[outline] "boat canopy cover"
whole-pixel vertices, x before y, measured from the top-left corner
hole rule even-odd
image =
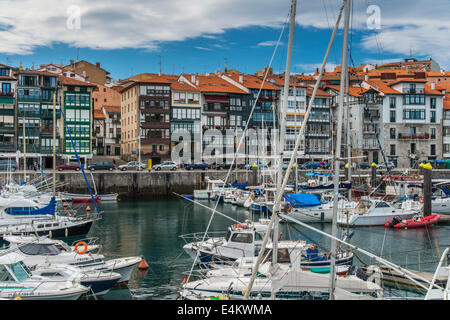
[[[23,207],[21,208],[13,208],[13,207],[5,209],[5,212],[11,215],[47,215],[45,214],[51,215],[55,215],[56,201],[55,197],[52,197],[48,205],[44,207],[36,209],[27,209]]]
[[[55,245],[51,244],[38,244],[30,243],[28,244],[23,245],[18,249],[22,252],[28,255],[57,255],[61,253],[61,252]]]
[[[450,189],[445,187],[441,187],[443,188],[439,188],[448,196],[450,196]]]
[[[306,175],[309,176],[332,176],[332,173],[328,173],[314,172],[307,172]]]
[[[320,205],[321,203],[318,198],[318,197],[313,194],[305,193],[287,193],[289,194],[284,194],[284,196],[285,200],[289,202],[292,206],[297,207],[313,206]]]
[[[248,182],[247,182],[240,184],[237,182],[237,180],[231,184],[231,186],[237,188],[241,189],[245,189],[248,185]]]

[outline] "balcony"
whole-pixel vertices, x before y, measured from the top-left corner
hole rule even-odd
[[[50,119],[48,118],[53,118],[53,110],[41,110],[40,114],[41,118]],[[56,111],[56,118],[60,118],[60,111],[58,108]]]
[[[407,135],[405,135],[401,133],[398,134],[398,139],[401,140],[422,140],[429,139],[430,137],[428,133],[416,133],[412,135],[411,134]]]
[[[405,94],[424,94],[424,89],[422,88],[411,89],[409,88],[405,88],[401,91]]]
[[[309,117],[307,121],[309,123],[329,123],[330,121],[330,119],[328,118],[323,118]]]
[[[170,138],[154,137],[150,136],[148,137],[143,137],[141,141],[142,146],[143,145],[150,144],[170,144]]]
[[[43,127],[41,127],[40,133],[45,135],[49,134],[53,135],[53,128]]]
[[[14,152],[16,151],[15,148],[14,144],[7,144],[4,143],[0,144],[0,152]]]
[[[14,92],[1,92],[0,90],[0,103],[3,104],[14,104]]]
[[[323,138],[325,139],[330,137],[330,136],[328,132],[308,132],[304,135],[307,137],[312,138]]]
[[[28,96],[22,95],[17,97],[18,102],[41,102],[41,97],[39,96]]]
[[[170,108],[168,107],[148,107],[142,108],[141,106],[140,112],[146,114],[169,114],[170,112]],[[120,120],[114,120],[117,121],[119,122],[120,125]]]
[[[170,122],[151,121],[147,121],[145,122],[141,122],[141,127],[145,129],[170,129]]]
[[[29,153],[39,153],[40,151],[39,145],[31,144],[26,144],[26,152]],[[21,151],[19,152],[23,152],[23,146],[21,145],[19,145],[18,148]]]
[[[204,125],[202,126],[203,130],[208,130],[212,129],[223,130],[230,129],[230,126],[228,125]]]

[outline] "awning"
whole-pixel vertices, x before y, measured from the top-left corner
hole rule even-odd
[[[206,102],[224,103],[229,103],[229,98],[228,96],[214,95],[205,95],[205,98]]]

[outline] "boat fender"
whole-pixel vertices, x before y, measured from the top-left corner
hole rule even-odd
[[[423,204],[424,202],[424,196],[419,196],[419,203]]]

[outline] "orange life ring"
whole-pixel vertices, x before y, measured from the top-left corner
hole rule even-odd
[[[87,244],[85,242],[82,241],[78,242],[75,246],[74,251],[78,254],[85,254],[87,251]],[[79,246],[83,246],[85,248],[81,251],[79,251],[78,248]]]
[[[419,203],[423,204],[424,202],[424,196],[419,196]]]
[[[288,213],[292,211],[292,204],[288,202],[286,206],[286,210]]]

